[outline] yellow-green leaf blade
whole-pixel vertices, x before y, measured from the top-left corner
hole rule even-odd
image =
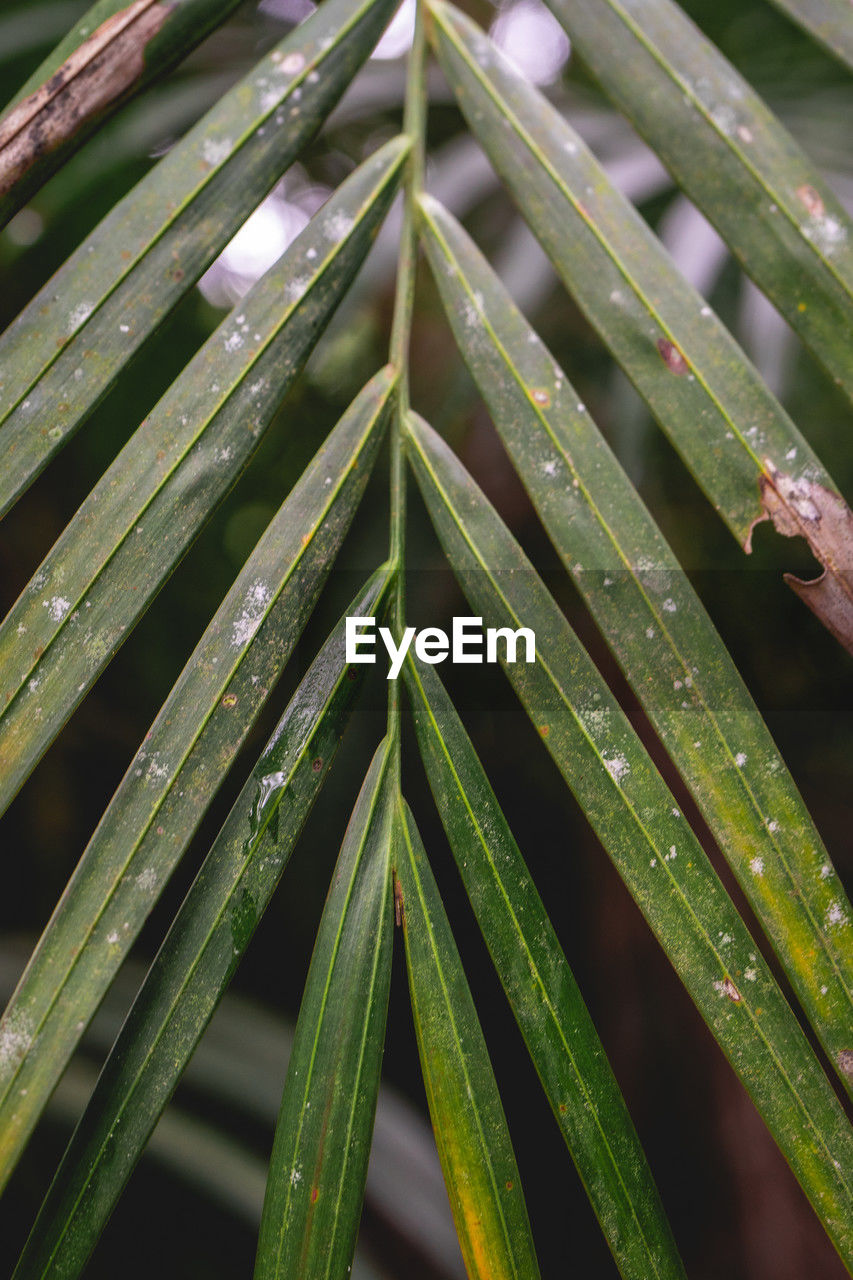
[[[848,337],[853,318],[853,222],[820,173],[755,91],[672,0],[547,0],[569,33],[574,47],[613,100],[649,142],[685,192],[716,227],[736,257],[847,394],[853,397],[853,353]]]
[[[478,28],[450,5],[436,0],[431,5],[433,39],[441,64],[471,127],[570,291],[643,397],[713,505],[746,550],[757,520],[772,518],[780,533],[804,537],[827,572],[811,584],[790,583],[830,630],[853,652],[853,580],[848,569],[853,551],[853,517],[824,468],[722,323],[677,270],[654,234],[630,203],[617,191],[577,134]]]
[[[421,199],[421,235],[458,344],[487,403],[501,437],[549,535],[731,864],[846,1088],[853,1087],[848,1065],[853,1034],[853,912],[814,824],[746,688],[685,573],[568,380],[462,228],[435,200]]]
[[[212,847],[159,952],[118,1037],[82,1119],[71,1140],[15,1272],[15,1277],[71,1277],[79,1275],[201,1036],[238,965],[283,872],[302,827],[326,777],[358,689],[345,662],[345,622],[342,618],[304,677]],[[368,604],[373,584],[353,605]]]
[[[405,670],[419,744],[436,804],[478,922],[554,1113],[621,1274],[639,1280],[685,1275],[650,1169],[603,1048],[543,904],[462,722],[433,668],[412,662],[410,655]]]
[[[390,415],[395,384],[391,369],[385,369],[364,388],[313,460],[274,518],[200,641],[135,756],[93,836],[0,1022],[0,1034],[20,1048],[0,1065],[0,1185],[4,1184],[71,1053],[201,820],[207,806],[275,684],[311,612],[364,491]],[[377,576],[362,598],[366,613],[375,608],[387,585],[387,571]]]
[[[364,782],[346,832],[315,945],[298,1021],[273,1146],[255,1268],[256,1280],[303,1276],[342,1280],[349,1274],[359,1223],[379,1085],[391,971],[393,924],[391,876],[396,780],[393,745],[388,738],[379,746]]]
[[[853,1131],[823,1071],[750,934],[636,734],[526,556],[457,458],[424,421],[411,414],[408,420],[409,451],[417,479],[445,551],[473,610],[490,626],[530,627],[536,636],[536,661],[508,664],[506,670],[522,704],[717,1041],[741,1079],[847,1266],[853,1266]]]
[[[0,627],[0,810],[7,804],[189,546],[207,518],[249,462],[286,389],[291,385],[361,264],[396,191],[408,149],[407,139],[398,138],[385,145],[351,174],[279,260],[213,334],[114,461],[53,548]]]
[[[0,339],[0,514],[6,511],[95,408],[128,361],[206,269],[322,123],[373,46],[393,6],[392,0],[324,0],[324,4],[231,89],[102,221],[28,305]]]
[[[395,867],[395,898],[404,933],[410,993],[422,1070],[436,1141],[469,1280],[522,1280],[539,1276],[524,1198],[511,1141],[483,1035],[446,914],[411,812],[406,805],[400,812]]]

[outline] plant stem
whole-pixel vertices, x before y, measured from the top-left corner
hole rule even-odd
[[[425,156],[426,104],[425,81],[426,48],[422,0],[418,0],[412,46],[409,55],[403,128],[412,141],[404,189],[404,212],[402,225],[390,350],[391,361],[398,372],[397,410],[392,428],[390,500],[391,515],[390,558],[397,571],[391,613],[391,628],[398,643],[404,629],[405,615],[403,568],[404,560],[406,504],[406,478],[402,436],[405,418],[410,408],[409,356],[417,260],[417,240],[414,203],[423,183]],[[388,717],[388,733],[399,743],[400,711],[398,681],[389,682]]]

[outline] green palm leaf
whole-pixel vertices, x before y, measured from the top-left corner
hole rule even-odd
[[[821,464],[720,321],[675,268],[662,246],[636,211],[612,186],[603,170],[573,130],[470,20],[439,0],[431,4],[433,39],[443,67],[469,123],[574,297],[644,398],[708,497],[747,551],[755,522],[771,516],[781,533],[803,536],[828,571],[812,584],[791,583],[826,625],[853,652],[853,582],[850,575],[853,518]],[[799,279],[797,270],[788,270],[788,279]]]
[[[410,992],[423,1076],[440,1158],[469,1280],[523,1280],[539,1276],[520,1179],[494,1075],[472,998],[444,909],[411,813],[406,805],[400,814],[395,867],[395,902],[404,933]]]
[[[536,662],[510,664],[505,668],[524,707],[710,1029],[738,1074],[848,1267],[853,1261],[853,1130],[754,941],[637,736],[527,558],[461,464],[427,424],[411,414],[408,424],[409,452],[421,490],[449,560],[472,606],[490,626],[531,627],[536,637]]]
[[[0,1185],[4,1185],[26,1140],[83,1031],[177,863],[282,670],[310,614],[363,493],[391,411],[394,377],[386,368],[371,381],[344,416],[276,515],[202,638],[144,740],[99,825],[0,1022],[0,1038],[18,1046],[14,1055],[4,1056],[0,1072]],[[366,610],[377,605],[387,585],[387,573],[377,578],[361,600]]]
[[[461,720],[434,670],[408,658],[405,671],[419,744],[433,794],[463,881],[496,968],[559,1125],[621,1274],[627,1278],[686,1276],[644,1154],[602,1046],[539,895]]]
[[[106,217],[39,292],[0,339],[0,514],[4,513],[96,407],[125,365],[204,271],[317,130],[372,47],[392,7],[391,0],[324,0],[324,4],[214,106],[202,119]]]
[[[420,199],[422,237],[460,349],[493,414],[494,422],[555,546],[724,851],[844,1084],[851,1090],[853,1081],[845,1067],[853,1017],[853,933],[833,922],[853,914],[818,833],[739,674],[681,567],[569,382],[458,223],[433,200]]]
[[[328,771],[357,690],[344,659],[345,622],[342,618],[302,681],[214,843],[134,1003],[50,1189],[15,1272],[16,1278],[79,1275],[205,1028],[227,986],[272,895]],[[352,607],[376,607],[388,585],[388,572],[378,574]]]
[[[390,981],[393,934],[391,874],[396,778],[393,746],[388,738],[379,747],[363,784],[343,843],[315,945],[295,1035],[273,1147],[255,1269],[256,1280],[272,1280],[299,1275],[342,1280],[349,1274],[359,1223],[379,1083]]]
[[[853,223],[823,177],[751,87],[672,0],[549,0],[549,5],[570,33],[574,46],[609,95],[652,146],[683,189],[719,231],[744,269],[750,274],[847,394],[853,398],[853,356],[847,336],[853,320]]]
[[[298,373],[360,265],[395,192],[408,149],[405,138],[390,141],[351,175],[281,258],[215,332],[137,431],[81,508],[0,627],[3,711],[0,715],[0,810],[6,805],[189,546],[200,528],[251,458],[284,393]]]

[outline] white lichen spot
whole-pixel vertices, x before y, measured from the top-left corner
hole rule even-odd
[[[56,595],[43,602],[43,606],[47,609],[52,620],[59,623],[66,615],[70,608],[70,601],[63,597]]]
[[[302,1176],[301,1170],[296,1166],[294,1166],[291,1171],[290,1176],[290,1185],[296,1187],[301,1180]]]
[[[779,823],[776,819],[771,819],[767,824],[767,829],[770,834],[775,834],[779,829]]]
[[[143,893],[151,893],[157,888],[157,873],[153,867],[148,867],[136,876],[136,885]]]
[[[544,474],[552,478],[556,474],[557,468],[557,462],[554,458],[543,464],[542,470]]]
[[[665,612],[674,613],[677,611],[677,605],[672,598],[668,597],[662,603],[662,608]]]
[[[76,330],[83,325],[92,313],[93,309],[91,305],[87,302],[81,302],[75,306],[69,315],[68,320],[69,326],[72,332]]]
[[[754,141],[752,131],[745,125],[742,124],[737,127],[737,135],[741,141],[748,144]]]
[[[107,936],[106,940],[108,944],[113,945],[118,944],[119,940],[119,934],[115,931],[111,931]]]
[[[624,755],[618,753],[609,759],[604,758],[603,762],[608,772],[612,779],[617,785],[621,784],[622,779],[630,773],[630,767]]]
[[[744,979],[750,982],[755,982],[757,977],[757,970],[753,967],[749,967],[744,970]]]
[[[734,758],[736,766],[740,768],[744,767],[747,762],[747,755],[743,752],[737,752]]]
[[[707,305],[703,305],[700,310],[700,315],[705,318],[712,316],[712,311],[711,307]]]
[[[677,849],[674,845],[669,847],[668,853],[664,855],[664,860],[668,862],[677,859]]]
[[[204,141],[202,148],[203,159],[211,166],[217,166],[224,162],[231,150],[231,143],[229,139],[216,139],[208,137]]]
[[[118,326],[121,333],[125,334],[129,333],[130,329],[128,325],[122,323]]]
[[[826,995],[828,991],[828,987],[826,985],[822,985],[820,989],[820,991],[822,995]]]
[[[756,876],[762,876],[764,869],[764,860],[761,856],[756,856],[751,859],[749,864],[751,872]]]
[[[147,769],[147,776],[153,780],[161,780],[166,779],[169,775],[169,771],[168,766],[161,764],[159,758],[159,753],[155,752],[152,756]]]
[[[288,302],[294,303],[302,298],[310,282],[306,277],[295,277],[286,284],[285,289],[285,297]]]
[[[837,218],[826,215],[818,215],[812,217],[809,222],[802,229],[804,236],[825,254],[830,255],[841,245],[845,242],[847,235],[846,229]]]
[[[33,1033],[32,1022],[24,1012],[13,1011],[0,1022],[0,1068],[4,1071],[14,1071],[23,1059],[31,1044]]]
[[[243,346],[243,339],[239,332],[234,331],[225,338],[223,346],[226,352],[232,353]]]
[[[305,56],[300,52],[296,51],[288,54],[282,60],[280,64],[281,71],[287,74],[293,75],[302,70],[305,64]]]
[[[821,868],[820,873],[820,877],[824,880],[828,879],[832,874],[832,867],[828,864],[824,864]]]
[[[723,135],[730,136],[735,133],[737,126],[737,119],[735,111],[729,105],[721,104],[714,108],[711,114],[711,119]]]
[[[30,693],[34,693],[40,685],[40,677],[32,677],[28,682],[28,689]]]
[[[260,625],[271,597],[270,589],[262,580],[256,579],[249,588],[241,615],[234,621],[231,644],[233,648],[241,648],[251,640]]]
[[[340,209],[333,216],[329,218],[326,224],[326,234],[327,238],[334,242],[339,242],[352,231],[354,224],[354,219],[349,215]]]
[[[839,927],[847,924],[848,919],[839,901],[832,902],[826,912],[826,922],[829,927]]]

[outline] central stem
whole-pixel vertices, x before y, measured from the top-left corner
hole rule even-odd
[[[396,578],[391,609],[391,627],[398,644],[405,626],[404,563],[406,501],[406,483],[403,435],[405,420],[410,408],[409,357],[417,259],[417,242],[415,201],[423,183],[425,152],[426,106],[425,78],[426,48],[422,0],[418,0],[412,46],[409,55],[403,126],[412,143],[404,185],[404,205],[390,351],[391,361],[398,373],[397,401],[391,436],[390,500],[390,559],[395,568]],[[400,706],[398,680],[389,681],[388,714],[388,733],[396,742],[399,752]]]

